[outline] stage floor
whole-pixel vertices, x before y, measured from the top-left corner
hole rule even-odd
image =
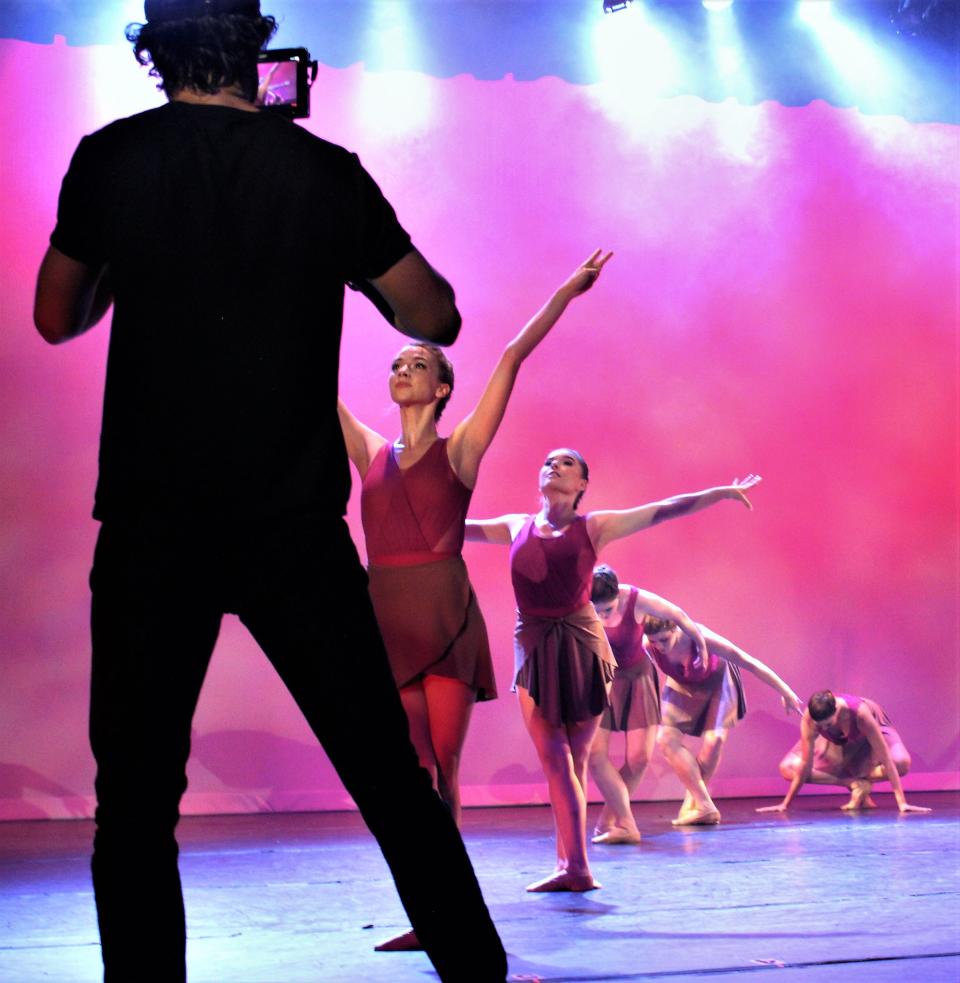
[[[960,981],[960,793],[914,793],[910,801],[934,807],[933,814],[899,816],[889,794],[878,795],[879,810],[858,816],[841,813],[839,796],[804,797],[789,815],[755,815],[756,800],[724,800],[721,826],[677,831],[669,825],[678,803],[642,803],[634,806],[644,840],[636,847],[591,847],[591,864],[604,889],[584,894],[527,895],[523,886],[552,870],[553,847],[550,811],[541,807],[466,810],[464,837],[510,957],[510,979],[557,983],[651,980],[673,983],[701,978],[815,983]],[[189,930],[188,958],[191,983],[314,983],[318,981],[389,983],[437,979],[423,953],[373,953],[373,944],[408,927],[388,874],[372,839],[353,812],[186,818],[179,827]],[[0,978],[6,983],[84,983],[100,979],[99,946],[87,864],[93,824],[86,821],[0,823]]]

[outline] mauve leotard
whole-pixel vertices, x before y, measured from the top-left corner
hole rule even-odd
[[[518,618],[514,640],[515,662],[515,685],[525,688],[546,719],[556,726],[600,715],[607,705],[607,688],[617,663],[589,597],[596,552],[588,536],[585,518],[577,516],[559,536],[546,538],[535,533],[535,516],[529,516],[512,544],[510,553],[511,575],[518,606]]]
[[[635,611],[638,589],[631,586],[620,623],[614,626],[605,626],[606,635],[617,661],[617,670],[609,695],[609,706],[602,717],[600,726],[606,730],[624,732],[659,724],[661,720],[659,681],[655,667],[643,648],[643,623],[636,620]]]

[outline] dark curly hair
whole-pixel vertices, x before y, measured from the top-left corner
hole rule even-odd
[[[258,86],[257,55],[278,28],[275,17],[234,13],[214,13],[195,16],[155,18],[144,24],[132,23],[126,27],[126,39],[133,44],[135,57],[141,65],[151,65],[150,74],[160,79],[159,87],[170,97],[187,88],[211,94],[237,85],[245,99],[256,101]]]

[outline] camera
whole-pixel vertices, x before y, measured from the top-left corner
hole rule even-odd
[[[258,74],[259,78],[257,104],[266,110],[277,113],[291,119],[310,117],[310,88],[316,77],[318,66],[317,60],[311,60],[308,50],[303,47],[261,51],[259,55]]]

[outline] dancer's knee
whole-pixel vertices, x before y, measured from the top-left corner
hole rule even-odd
[[[892,755],[893,762],[899,776],[903,777],[909,772],[912,764],[912,760],[910,755],[903,747],[895,751]]]
[[[791,753],[783,758],[779,766],[779,771],[782,777],[788,781],[792,781],[798,773],[800,766],[800,759],[795,755]]]
[[[659,750],[668,758],[674,755],[681,743],[679,733],[667,728],[661,728],[658,732],[656,740],[656,744]]]
[[[644,773],[649,763],[649,758],[645,750],[644,751],[631,753],[627,755],[625,763],[627,773],[632,776],[639,776]]]

